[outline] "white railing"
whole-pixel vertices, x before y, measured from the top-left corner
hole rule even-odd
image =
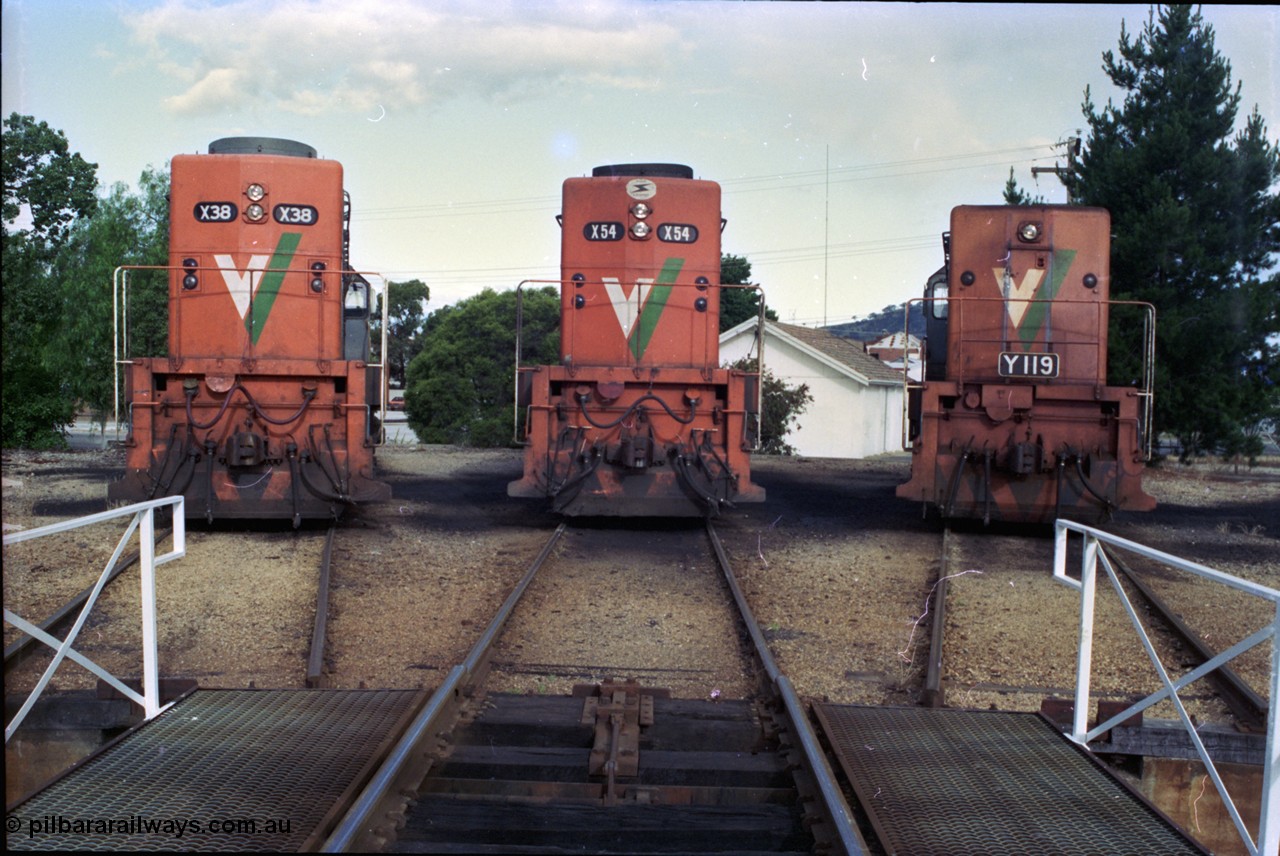
[[[1280,591],[1270,588],[1144,546],[1077,523],[1058,520],[1055,535],[1054,578],[1082,593],[1076,689],[1071,740],[1082,746],[1141,711],[1165,699],[1171,701],[1250,855],[1280,853],[1280,729],[1276,707],[1280,700]],[[1200,666],[1175,680],[1170,678],[1105,552],[1099,549],[1100,545],[1127,551],[1263,599],[1271,603],[1274,610],[1270,622]],[[1266,750],[1263,774],[1258,840],[1254,843],[1177,692],[1241,654],[1269,640],[1272,644],[1269,689]],[[1164,687],[1091,729],[1087,729],[1097,569],[1100,559]],[[1070,530],[1084,536],[1080,581],[1066,575],[1066,554]]]
[[[155,566],[185,556],[185,532],[184,499],[181,495],[134,504],[105,512],[4,536],[4,547],[130,515],[132,519],[83,606],[65,640],[59,640],[19,616],[6,607],[3,611],[4,621],[53,649],[54,656],[25,702],[5,730],[6,744],[27,715],[63,661],[68,658],[84,667],[131,700],[142,707],[146,718],[151,719],[160,712],[155,605]],[[142,653],[142,694],[138,693],[72,647],[116,564],[139,526],[139,563],[141,571]],[[173,506],[172,550],[157,557],[154,518],[155,508]]]

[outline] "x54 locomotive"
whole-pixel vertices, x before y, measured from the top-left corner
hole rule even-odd
[[[960,206],[952,211],[950,232],[944,235],[945,266],[930,278],[922,301],[927,325],[923,383],[908,381],[908,446],[912,452],[911,480],[897,488],[897,495],[937,508],[944,518],[977,518],[987,522],[1044,523],[1062,517],[1090,523],[1104,521],[1114,510],[1150,511],[1156,501],[1142,490],[1141,477],[1149,455],[1154,311],[1150,305],[1109,301],[1110,214],[1103,209],[1045,205],[1024,207]],[[1129,386],[1107,385],[1108,329],[1113,312],[1143,328],[1141,362]]]
[[[566,515],[679,516],[714,515],[731,503],[763,501],[765,492],[750,481],[749,456],[757,430],[759,374],[719,367],[720,239],[722,224],[718,183],[696,179],[688,166],[666,164],[599,166],[590,177],[568,179],[563,186],[562,230],[560,364],[517,368],[517,408],[526,415],[524,476],[509,485],[509,496],[551,498],[554,510]]]
[[[182,493],[188,517],[280,519],[335,518],[353,504],[390,498],[389,486],[375,479],[376,411],[381,402],[381,375],[369,365],[369,282],[350,268],[348,256],[348,206],[341,163],[317,158],[315,150],[301,143],[265,138],[228,138],[211,143],[208,155],[175,155],[171,164],[168,356],[127,361],[125,394],[130,421],[126,475],[108,488],[111,499],[129,502]]]

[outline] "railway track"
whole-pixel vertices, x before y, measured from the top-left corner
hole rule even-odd
[[[38,624],[38,628],[58,638],[64,638],[92,593],[94,585],[83,589]],[[42,650],[34,637],[23,633],[4,648],[4,673],[6,677],[23,663]],[[136,550],[120,557],[108,571],[105,586],[116,580],[120,574],[139,561],[140,553]],[[156,530],[156,544],[161,544],[171,536],[173,530],[167,527]]]
[[[316,573],[315,611],[303,685],[309,688],[320,688],[328,686],[325,664],[331,569],[337,526],[327,527]],[[63,638],[79,616],[94,588],[90,585],[61,605],[36,626],[58,639]],[[15,673],[28,661],[48,652],[29,635],[21,634],[4,648],[4,670],[6,678]],[[136,550],[120,557],[108,571],[104,591],[117,583],[122,574],[137,563],[139,555]],[[193,680],[166,680],[162,684],[170,689],[164,693],[167,699],[196,684]],[[156,533],[157,544],[162,543],[171,535],[171,528],[161,528]],[[229,533],[234,538],[247,537],[252,539],[255,533]],[[214,537],[225,537],[225,533],[215,533]]]
[[[761,691],[748,698],[675,698],[668,690],[619,677],[576,686],[571,694],[543,695],[494,691],[503,681],[498,671],[519,672],[530,664],[494,662],[540,574],[563,572],[565,527],[558,527],[465,659],[449,672],[366,789],[353,799],[322,849],[423,852],[563,852],[567,850],[629,852],[865,852],[834,775],[794,688],[773,662],[762,631],[751,614],[713,527],[702,536],[686,531],[681,538],[705,537],[754,662],[743,669],[758,677]],[[571,623],[608,620],[608,614],[570,618]],[[603,543],[610,533],[592,532]]]
[[[1030,709],[1047,697],[1070,698],[1074,690],[1078,595],[1051,581],[1048,572],[1053,548],[1051,540],[1039,537],[964,533],[946,529],[938,580],[933,595],[929,664],[922,699],[929,706],[984,706],[996,697],[1000,706]],[[1095,695],[1105,706],[1133,700],[1159,687],[1142,649],[1110,586],[1100,585],[1093,663]],[[1189,670],[1220,653],[1197,627],[1195,611],[1181,614],[1161,599],[1151,577],[1111,551],[1107,555],[1123,577],[1129,599],[1146,619],[1147,629],[1165,664]],[[1181,695],[1192,704],[1200,720],[1232,725],[1240,731],[1259,732],[1266,726],[1267,702],[1227,665]],[[1022,623],[1022,636],[1016,633],[1017,622],[998,623],[1007,613],[1020,608],[1035,609],[1034,620]],[[1209,584],[1203,584],[1203,602],[1211,600]],[[988,636],[982,629],[999,625],[1002,629]],[[1079,558],[1068,558],[1068,568],[1079,567]]]
[[[308,656],[305,686],[309,688],[322,688],[328,685],[324,669],[327,636],[332,558],[336,526],[330,526],[326,534],[317,575],[317,589],[315,613],[311,637],[310,652]]]
[[[1171,634],[1188,653],[1182,661],[1190,665],[1200,665],[1217,657],[1220,651],[1206,642],[1204,634],[1198,631],[1161,598],[1142,573],[1136,570],[1115,551],[1103,548],[1107,557],[1132,588],[1131,598],[1136,594],[1140,603],[1148,613],[1158,618],[1162,629]],[[1224,664],[1207,675],[1217,694],[1231,711],[1238,729],[1254,733],[1265,732],[1269,704],[1231,667]]]

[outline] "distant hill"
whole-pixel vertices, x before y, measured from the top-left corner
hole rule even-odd
[[[855,318],[848,322],[827,326],[826,330],[839,337],[866,342],[874,341],[888,334],[903,332],[903,323],[904,304],[886,307],[879,312],[862,318]],[[923,338],[925,334],[925,326],[921,303],[914,303],[911,307],[909,330],[911,334]]]

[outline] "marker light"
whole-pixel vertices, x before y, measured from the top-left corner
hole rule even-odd
[[[313,277],[310,281],[310,288],[315,293],[322,293],[324,289],[324,283],[321,274],[326,268],[325,262],[316,261],[311,264],[311,269],[313,273]]]
[[[187,271],[182,280],[182,285],[184,290],[193,290],[198,287],[199,281],[194,271],[198,267],[198,263],[195,258],[183,258],[182,265]]]

